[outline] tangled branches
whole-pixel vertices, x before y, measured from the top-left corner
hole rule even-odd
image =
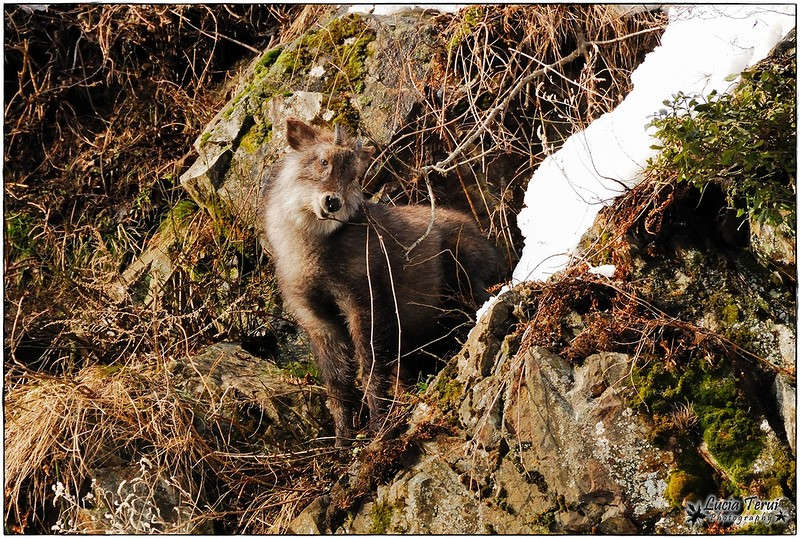
[[[420,87],[426,84],[424,107],[414,122],[384,150],[381,170],[372,186],[375,190],[386,182],[398,185],[389,198],[403,202],[430,203],[435,213],[435,200],[469,211],[486,232],[502,246],[510,267],[517,260],[520,238],[515,223],[528,177],[543,158],[559,147],[569,135],[581,129],[599,115],[612,109],[629,90],[629,74],[656,41],[664,24],[662,16],[646,14],[623,19],[614,7],[514,6],[492,9],[477,6],[463,10],[441,28],[447,45],[428,80],[417,82]]]

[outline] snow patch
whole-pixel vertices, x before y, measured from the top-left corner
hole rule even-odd
[[[616,270],[616,265],[601,265],[596,267],[590,267],[588,273],[596,275],[604,276],[611,279],[614,275]]]

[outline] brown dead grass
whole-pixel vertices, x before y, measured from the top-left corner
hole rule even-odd
[[[250,321],[237,322],[230,317],[257,308],[261,283],[247,295],[241,274],[253,272],[252,259],[258,259],[260,248],[252,237],[245,239],[233,224],[227,237],[206,218],[195,226],[207,231],[196,234],[197,244],[178,246],[206,256],[200,261],[211,270],[190,276],[177,270],[171,285],[185,290],[179,301],[144,308],[135,300],[122,304],[108,296],[108,285],[142,252],[170,216],[169,209],[188,198],[176,180],[189,163],[192,142],[226,99],[238,69],[262,47],[278,39],[276,24],[289,19],[298,8],[274,6],[51,5],[41,12],[14,5],[4,8],[7,73],[5,112],[5,300],[6,313],[5,350],[14,361],[48,372],[68,371],[98,361],[108,363],[131,353],[169,349],[180,341],[185,349],[224,336],[223,326],[237,331]],[[220,312],[215,303],[234,303],[233,312]],[[232,292],[222,300],[218,292],[226,288]]]

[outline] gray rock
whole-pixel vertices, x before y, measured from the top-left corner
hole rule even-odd
[[[533,347],[524,357],[524,382],[517,387],[510,386],[506,396],[505,423],[509,437],[529,442],[530,449],[520,453],[521,466],[528,471],[535,469],[549,486],[565,499],[567,505],[576,504],[584,514],[589,507],[617,506],[624,507],[623,514],[607,515],[604,508],[592,520],[592,525],[613,521],[619,532],[625,532],[632,514],[639,520],[665,511],[668,507],[663,495],[666,488],[666,468],[671,456],[652,446],[646,439],[646,429],[619,397],[617,383],[629,366],[629,358],[618,354],[601,354],[588,357],[582,367],[572,368],[564,360],[542,348]]]
[[[375,501],[365,504],[344,530],[349,533],[368,534],[400,533],[419,534],[474,534],[482,531],[479,517],[478,500],[461,482],[457,473],[436,454],[425,458],[415,466],[397,476],[389,486],[379,488]]]
[[[778,227],[753,221],[750,225],[750,240],[751,248],[761,257],[769,261],[786,265],[796,265],[795,239],[790,230],[785,227]]]
[[[327,399],[325,388],[294,378],[269,361],[258,358],[246,352],[237,344],[219,343],[211,346],[201,354],[172,365],[173,374],[180,385],[201,400],[211,402],[230,413],[239,413],[237,406],[244,404],[256,405],[259,413],[258,418],[239,417],[241,426],[259,431],[264,441],[276,445],[293,441],[307,441],[327,432],[331,421],[325,403]]]
[[[773,388],[777,405],[778,411],[782,419],[786,435],[792,452],[796,454],[796,386],[784,375],[779,373],[775,378]]]
[[[771,331],[775,337],[779,354],[782,362],[781,367],[791,370],[796,369],[796,334],[793,329],[783,324],[777,324],[773,323],[771,326]]]
[[[246,118],[246,111],[241,108],[237,108],[229,115],[218,113],[212,121],[211,126],[195,141],[194,146],[199,155],[192,165],[180,178],[181,185],[198,205],[207,209],[212,215],[216,214],[220,201],[216,190],[222,185],[232,158],[234,142],[240,137]]]
[[[289,533],[301,535],[316,535],[323,534],[325,513],[330,500],[328,496],[323,495],[317,498],[313,501],[289,524],[288,529]]]
[[[442,437],[425,443],[425,455],[377,491],[376,497],[353,513],[351,525],[342,531],[362,533],[387,532],[513,533],[580,532],[633,533],[641,530],[640,523],[670,513],[664,494],[672,456],[649,444],[643,420],[622,402],[621,394],[632,363],[626,354],[600,353],[587,357],[582,365],[574,365],[541,347],[533,347],[522,353],[511,353],[506,335],[514,320],[512,312],[519,293],[505,294],[480,321],[455,363],[456,371],[445,369],[434,383],[465,386],[456,408],[459,426],[468,438]],[[426,406],[426,411],[415,414],[411,424],[431,419],[431,409]]]

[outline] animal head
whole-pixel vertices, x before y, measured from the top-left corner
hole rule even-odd
[[[350,141],[338,124],[333,133],[315,127],[295,118],[287,118],[287,140],[293,151],[286,156],[283,174],[292,185],[286,185],[293,191],[283,193],[292,199],[293,209],[310,218],[309,211],[317,220],[329,222],[320,223],[305,223],[305,228],[314,228],[330,233],[347,221],[356,213],[363,199],[360,183],[372,157],[373,148],[363,146],[360,140]]]

